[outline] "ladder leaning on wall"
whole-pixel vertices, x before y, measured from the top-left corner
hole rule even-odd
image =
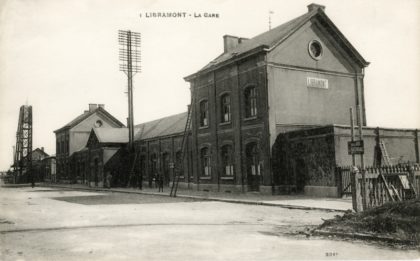
[[[191,101],[191,105],[189,106],[187,114],[187,118],[185,126],[182,140],[181,145],[181,156],[175,167],[176,171],[176,174],[174,180],[173,179],[170,195],[172,197],[176,197],[176,195],[179,183],[180,176],[183,174],[184,160],[187,152],[186,150],[186,146],[188,141],[188,137],[190,129],[192,116],[192,111],[193,101]],[[180,166],[177,165],[179,164]]]
[[[391,165],[390,157],[389,156],[384,142],[381,140],[379,143],[382,156],[382,158],[384,161],[384,165]]]
[[[183,174],[184,170],[184,160],[187,153],[187,148],[186,150],[188,139],[188,135],[189,135],[192,117],[192,109],[194,105],[194,101],[192,98],[187,114],[187,118],[183,135],[181,146],[181,157],[177,163],[176,161],[175,171],[176,169],[175,177],[172,183],[172,185],[170,195],[172,197],[176,197],[180,176]]]

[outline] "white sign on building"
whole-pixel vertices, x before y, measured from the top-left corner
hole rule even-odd
[[[328,89],[328,80],[326,79],[310,77],[307,77],[307,87],[318,88],[324,89]]]

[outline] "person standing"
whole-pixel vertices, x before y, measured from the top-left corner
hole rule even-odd
[[[159,191],[157,192],[163,192],[163,184],[164,182],[162,173],[158,173],[158,181]]]
[[[106,180],[106,184],[107,188],[111,188],[112,176],[113,175],[109,172],[107,172]]]

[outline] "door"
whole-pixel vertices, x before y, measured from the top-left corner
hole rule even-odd
[[[259,152],[257,147],[257,143],[253,142],[254,143],[249,143],[246,147],[246,165],[248,185],[250,191],[259,191],[261,172],[259,161]]]

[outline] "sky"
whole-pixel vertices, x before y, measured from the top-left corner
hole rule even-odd
[[[18,119],[19,107],[25,104],[33,105],[33,148],[44,147],[47,153],[55,155],[55,136],[53,131],[61,127],[87,109],[89,103],[105,104],[105,109],[122,122],[126,122],[127,112],[126,75],[119,71],[117,30],[131,30],[142,34],[142,72],[134,77],[134,122],[137,124],[185,111],[190,100],[188,84],[183,78],[197,71],[224,51],[222,36],[226,34],[250,38],[268,30],[269,10],[273,28],[307,12],[307,6],[313,1],[295,0],[190,0],[15,0],[0,0],[0,170],[7,170],[12,163]],[[420,0],[317,0],[316,3],[327,6],[325,12],[352,44],[370,64],[365,71],[365,91],[367,122],[371,127],[420,128],[420,11]],[[152,12],[187,12],[186,18],[146,18]],[[218,18],[203,17],[203,13],[218,14]],[[193,14],[202,14],[201,19]]]

